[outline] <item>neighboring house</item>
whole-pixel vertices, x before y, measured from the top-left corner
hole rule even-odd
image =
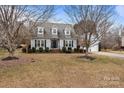
[[[121,46],[124,47],[124,36],[122,36],[122,42]]]
[[[76,49],[78,44],[77,41],[77,36],[73,28],[73,25],[68,24],[52,23],[45,23],[40,25],[35,29],[34,33],[34,37],[32,37],[31,44],[31,48],[34,47],[37,49],[39,49],[41,46],[44,50],[47,47],[52,50],[53,49],[62,49],[64,46],[68,48],[69,47],[70,47],[74,50],[75,47]],[[91,51],[96,51],[100,50],[98,48],[98,44],[96,45],[94,46],[96,47],[92,46],[94,47],[90,47],[90,51],[93,52]]]
[[[124,50],[124,32],[121,32],[121,46]]]

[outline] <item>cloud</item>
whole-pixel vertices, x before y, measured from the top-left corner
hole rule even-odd
[[[121,6],[116,6],[116,11],[119,16],[124,17],[124,5],[119,5]]]

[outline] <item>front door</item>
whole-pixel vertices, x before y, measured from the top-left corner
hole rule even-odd
[[[57,48],[58,46],[57,47],[58,43],[57,45],[57,40],[51,40],[51,48]]]

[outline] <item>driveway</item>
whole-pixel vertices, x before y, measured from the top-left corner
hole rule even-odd
[[[115,58],[119,58],[124,59],[124,54],[119,54],[106,52],[94,52],[94,54],[101,55],[103,55]]]

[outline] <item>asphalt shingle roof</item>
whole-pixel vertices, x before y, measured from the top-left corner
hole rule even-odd
[[[37,34],[37,30],[33,31],[35,32],[35,36],[32,38],[36,38],[34,39],[39,38],[37,39],[44,38],[52,38],[65,39],[76,39],[77,37],[77,36],[74,30],[72,25],[71,24],[67,24],[55,23],[42,23],[44,24],[39,24],[38,27],[43,27],[44,29],[44,35],[41,35]],[[58,31],[57,35],[52,35],[52,28],[57,28],[57,33]],[[65,35],[65,31],[64,33],[65,29],[70,29],[71,32],[69,33],[72,35]]]

